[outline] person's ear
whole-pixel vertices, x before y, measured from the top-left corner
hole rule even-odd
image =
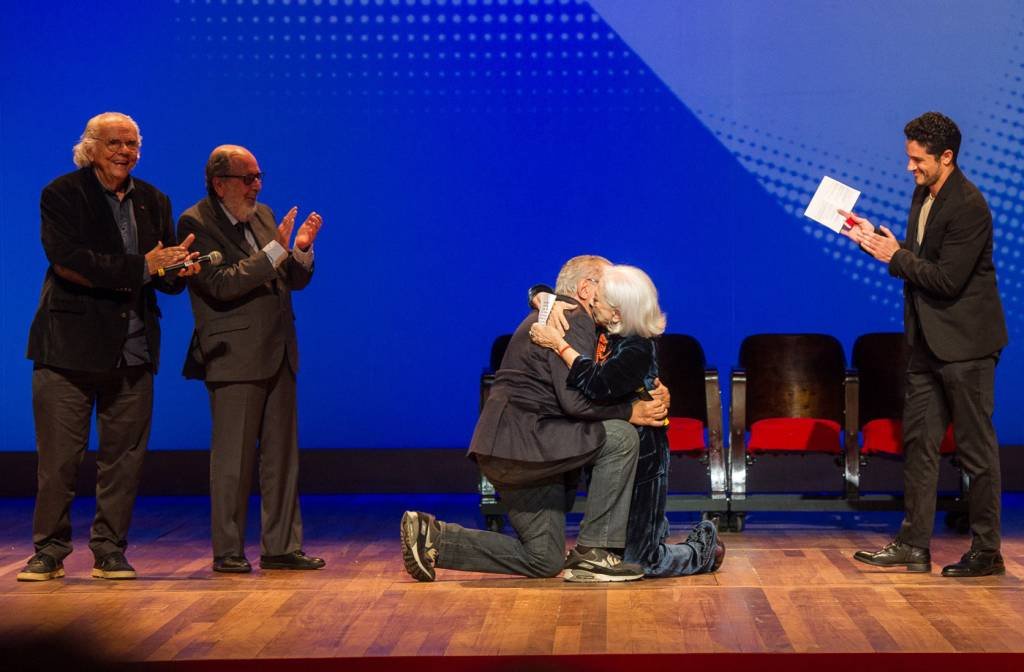
[[[940,159],[942,165],[947,166],[951,165],[953,160],[953,154],[951,149],[947,149],[941,154]]]

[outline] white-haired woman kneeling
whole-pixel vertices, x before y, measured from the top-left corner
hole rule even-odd
[[[645,397],[654,386],[658,373],[655,338],[664,332],[666,319],[659,307],[657,289],[645,272],[633,266],[615,265],[604,271],[593,306],[594,320],[608,332],[607,345],[592,356],[575,351],[564,339],[561,332],[553,326],[536,324],[530,329],[533,342],[558,352],[569,369],[567,383],[594,401],[616,402]],[[623,560],[642,565],[647,577],[668,577],[715,571],[721,566],[725,551],[713,524],[706,521],[699,523],[681,544],[666,544],[670,526],[665,514],[669,461],[669,448],[665,427],[639,427],[640,449]]]

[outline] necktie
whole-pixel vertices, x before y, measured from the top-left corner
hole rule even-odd
[[[248,223],[239,221],[237,225],[251,251],[254,252],[259,249],[254,235]]]

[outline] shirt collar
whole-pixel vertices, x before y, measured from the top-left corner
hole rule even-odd
[[[217,202],[220,207],[229,220],[232,225],[237,227],[239,220],[231,214],[231,213],[220,199],[217,199]]]
[[[123,193],[125,197],[131,194],[134,190],[134,183],[133,178],[129,175],[127,179],[126,186]],[[97,175],[97,180],[105,194],[111,197],[117,198],[117,194],[116,191],[107,189],[99,179]]]

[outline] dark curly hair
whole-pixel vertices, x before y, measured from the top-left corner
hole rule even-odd
[[[937,112],[928,112],[908,122],[903,130],[908,141],[914,141],[924,146],[929,154],[939,157],[947,149],[952,151],[953,158],[952,162],[955,166],[961,142],[961,133],[955,122],[947,116]]]

